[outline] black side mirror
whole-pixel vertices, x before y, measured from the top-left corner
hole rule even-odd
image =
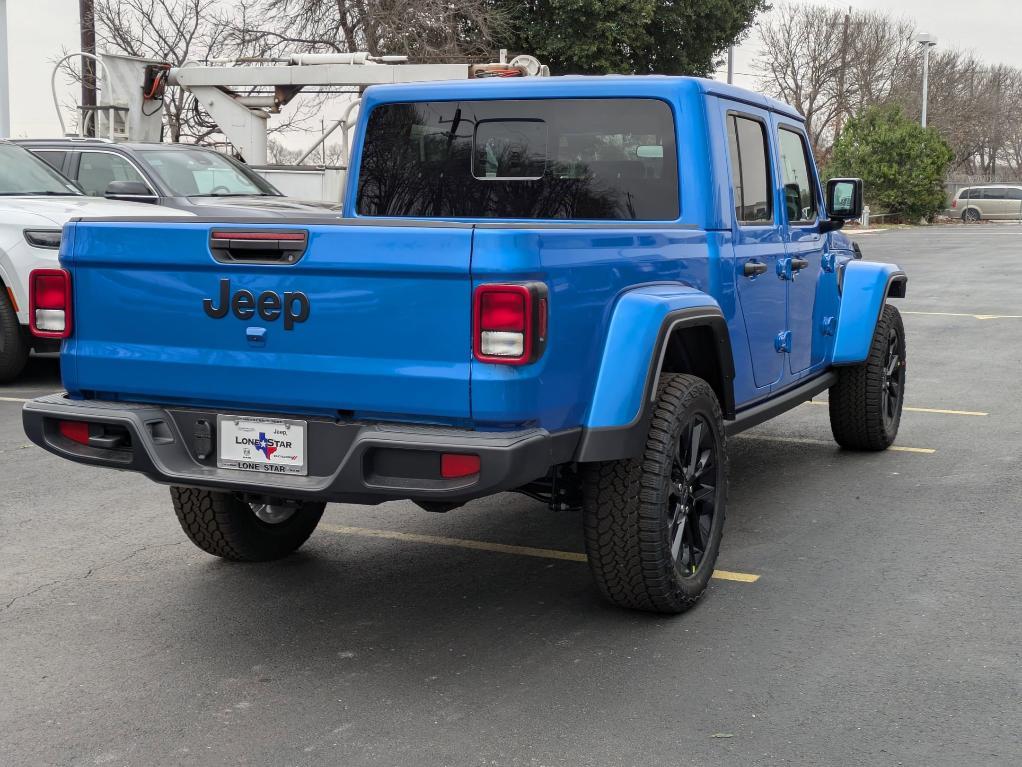
[[[836,178],[828,181],[826,197],[827,209],[830,218],[844,221],[857,219],[861,218],[863,210],[863,180],[854,178]]]
[[[104,193],[104,197],[110,199],[117,199],[140,202],[156,202],[157,197],[149,188],[146,184],[140,181],[125,181],[113,181],[107,187]]]

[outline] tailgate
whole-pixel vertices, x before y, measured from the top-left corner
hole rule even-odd
[[[77,222],[70,257],[74,295],[74,329],[63,356],[65,384],[70,392],[133,401],[225,406],[240,409],[351,415],[358,417],[412,416],[426,420],[457,421],[469,419],[471,289],[469,272],[473,231],[467,226],[369,226],[342,223],[303,226],[156,222]],[[286,233],[290,237],[259,245],[260,236]],[[275,247],[287,256],[273,256]]]

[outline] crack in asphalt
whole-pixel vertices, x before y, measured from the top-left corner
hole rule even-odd
[[[4,605],[0,609],[0,613],[9,609],[18,601],[30,597],[43,589],[64,583],[90,578],[95,572],[127,561],[147,550],[181,545],[187,541],[179,541],[155,544],[149,544],[139,547],[124,557],[89,567],[83,575],[74,575],[54,580],[37,586],[23,593],[15,595]]]

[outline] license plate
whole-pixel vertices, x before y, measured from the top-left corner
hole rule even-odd
[[[306,421],[228,416],[220,415],[218,419],[218,467],[278,474],[307,475],[306,458]]]

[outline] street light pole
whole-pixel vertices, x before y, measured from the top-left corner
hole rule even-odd
[[[924,129],[927,125],[928,91],[928,65],[930,46],[924,46],[923,59],[923,68],[922,87],[923,91],[922,96],[921,121],[921,125]]]
[[[927,125],[928,95],[928,65],[930,49],[938,44],[936,36],[926,33],[922,33],[915,36],[913,40],[923,47],[922,93],[921,124],[924,129]]]
[[[7,11],[7,5],[6,0],[0,0],[0,138],[9,138],[11,134],[10,117],[10,97],[8,63]]]
[[[734,72],[734,44],[728,47],[727,70],[727,84],[733,84]]]

